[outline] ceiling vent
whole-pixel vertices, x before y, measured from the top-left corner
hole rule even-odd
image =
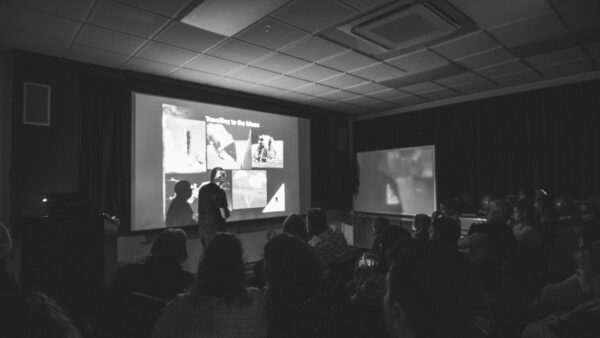
[[[458,25],[431,6],[425,3],[413,5],[407,8],[403,8],[379,17],[359,23],[352,28],[351,32],[360,37],[366,39],[383,47],[388,50],[401,49],[425,42],[451,34],[458,29]]]

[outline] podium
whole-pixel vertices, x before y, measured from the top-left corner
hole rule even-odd
[[[69,217],[47,217],[23,219],[20,227],[21,247],[21,265],[20,280],[22,287],[41,291],[54,299],[62,306],[77,317],[84,319],[93,318],[99,314],[106,291],[113,279],[117,264],[117,234],[118,226],[109,218],[102,216],[73,216]]]

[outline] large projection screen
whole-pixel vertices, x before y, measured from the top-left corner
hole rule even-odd
[[[357,158],[359,177],[359,186],[358,193],[354,197],[354,204],[353,209],[360,212],[384,214],[403,215],[430,214],[436,209],[435,158],[435,149],[433,145],[415,147],[381,150],[356,153]]]
[[[250,110],[137,93],[133,93],[132,168],[132,231],[165,228],[167,211],[175,199],[175,185],[182,180],[190,182],[192,193],[188,200],[180,199],[177,203],[177,210],[192,208],[193,219],[185,218],[187,224],[178,224],[173,226],[197,225],[197,195],[201,187],[209,182],[210,172],[215,166],[226,170],[227,179],[223,187],[227,197],[228,205],[232,212],[228,222],[285,216],[292,212],[304,213],[310,205],[310,121],[306,119]]]

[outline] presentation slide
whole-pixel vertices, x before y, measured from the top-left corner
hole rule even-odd
[[[170,226],[185,226],[197,224],[198,193],[201,187],[210,182],[210,173],[213,168],[220,167],[226,171],[226,179],[221,187],[225,192],[231,215],[227,222],[285,216],[292,212],[303,213],[310,207],[310,123],[307,119],[250,110],[137,93],[132,94],[133,107],[132,231],[155,229]]]
[[[357,153],[357,159],[359,175],[359,185],[358,194],[354,196],[354,210],[362,212],[401,215],[431,214],[436,209],[435,160],[435,149],[433,145],[417,147],[361,152]]]

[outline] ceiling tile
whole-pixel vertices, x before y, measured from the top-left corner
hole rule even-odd
[[[383,63],[379,63],[358,70],[352,71],[351,74],[367,79],[374,81],[384,81],[389,79],[396,78],[406,75],[406,73],[394,67],[387,65]]]
[[[320,96],[331,100],[339,101],[342,100],[346,100],[357,96],[361,96],[350,92],[342,90],[336,90],[338,91],[333,91],[326,93]]]
[[[228,76],[234,78],[250,82],[260,83],[268,81],[280,75],[280,74],[272,72],[258,68],[247,66],[228,74]]]
[[[186,68],[188,68],[214,74],[224,74],[229,72],[242,66],[242,64],[219,58],[213,57],[208,55],[204,55],[186,65]]]
[[[526,58],[526,61],[533,66],[537,68],[550,65],[558,64],[580,59],[585,59],[586,57],[581,47],[572,48],[560,50],[553,52]]]
[[[340,112],[347,113],[356,114],[365,113],[369,111],[366,108],[343,102],[333,102],[327,106],[327,109],[332,109]]]
[[[207,53],[211,55],[227,59],[241,63],[247,63],[267,54],[271,52],[270,50],[261,47],[255,46],[239,40],[230,39],[226,42],[220,46]]]
[[[31,10],[21,7],[8,4],[0,4],[0,10],[6,15],[6,19],[3,19],[2,25],[10,27],[19,30],[65,41],[71,41],[74,37],[81,24],[80,22],[33,10]]]
[[[572,5],[580,3],[590,1],[588,0],[550,0],[556,7],[560,9],[560,8],[572,6]]]
[[[18,5],[60,16],[66,17],[78,21],[83,21],[91,7],[96,0],[55,0],[51,1],[45,0],[10,0],[8,1]]]
[[[154,39],[155,40],[182,48],[202,53],[226,38],[225,36],[220,35],[178,22],[179,21],[173,21],[172,23],[158,34]]]
[[[153,41],[148,44],[140,51],[136,55],[136,57],[178,66],[185,64],[192,59],[197,56],[197,54],[180,48],[171,46]]]
[[[185,81],[193,82],[198,83],[206,83],[216,78],[216,75],[211,74],[191,69],[183,68],[179,68],[176,72],[171,74],[169,77],[174,78]]]
[[[335,101],[332,101],[328,99],[320,97],[314,97],[314,96],[303,102],[306,104],[317,106],[322,108],[329,109],[328,107],[335,103]]]
[[[208,83],[211,85],[213,85],[227,89],[242,91],[249,90],[255,84],[235,79],[222,77],[218,77]]]
[[[563,33],[567,33],[567,29],[558,16],[553,13],[543,15],[531,18],[521,21],[497,27],[488,31],[505,44],[509,46],[514,46],[532,42]]]
[[[310,84],[305,86],[294,89],[295,92],[299,92],[305,94],[316,96],[324,94],[336,90],[333,88],[317,84]]]
[[[77,41],[79,44],[116,53],[130,55],[140,47],[146,40],[130,35],[89,25],[84,25],[78,36]]]
[[[190,0],[170,0],[166,1],[162,0],[119,0],[120,2],[136,7],[169,17],[174,17],[192,1]]]
[[[283,50],[285,53],[306,60],[313,62],[338,54],[346,50],[346,48],[318,37],[313,37]]]
[[[20,49],[43,54],[60,57],[64,57],[68,50],[70,43],[68,42],[54,39],[35,34],[22,32],[10,29],[0,28],[0,50]]]
[[[424,99],[416,96],[410,95],[411,96],[398,97],[400,98],[389,100],[389,101],[397,105],[402,107],[407,106],[414,105],[426,102],[428,102]]]
[[[596,26],[600,24],[600,2],[596,0],[590,1],[581,2],[575,5],[562,8],[559,10],[567,22],[569,26],[573,29],[580,29],[588,27]]]
[[[311,0],[298,0],[290,3],[290,4],[275,12],[274,16],[283,21],[306,30],[313,33],[328,27],[334,24],[350,17],[358,13],[357,11],[351,8],[333,0],[321,0],[317,1]]]
[[[177,69],[177,67],[170,65],[162,63],[147,60],[136,58],[131,58],[124,67],[125,69],[139,72],[161,76],[166,76],[168,75]]]
[[[532,70],[528,69],[523,71],[513,73],[505,74],[500,75],[502,76],[493,77],[493,80],[503,86],[511,86],[526,83],[538,81],[542,79],[537,73]]]
[[[547,77],[558,77],[565,76],[587,72],[594,70],[592,65],[587,59],[580,59],[558,64],[555,64],[543,67],[538,68],[539,71]]]
[[[518,59],[514,59],[509,61],[503,62],[495,65],[489,66],[482,68],[476,70],[476,72],[487,77],[492,77],[501,76],[505,74],[515,73],[529,69],[528,66]]]
[[[381,101],[374,98],[362,95],[363,96],[356,96],[352,98],[345,100],[344,99],[343,102],[357,105],[365,105],[370,104],[375,102],[379,102]]]
[[[450,62],[428,49],[422,49],[414,52],[387,60],[385,62],[408,72],[420,72],[446,65]]]
[[[385,90],[373,93],[370,93],[369,96],[383,100],[391,100],[409,95],[411,95],[394,89],[388,89],[386,90]]]
[[[513,59],[515,56],[504,47],[499,46],[483,51],[461,58],[457,59],[456,62],[466,67],[467,68],[474,69],[495,64]]]
[[[391,2],[391,0],[341,0],[341,1],[350,6],[362,11],[374,8],[383,4]]]
[[[286,73],[305,66],[309,65],[310,63],[300,59],[282,54],[278,53],[273,53],[272,55],[262,58],[258,61],[251,64],[260,68],[281,73]]]
[[[415,94],[419,94],[423,92],[428,92],[436,90],[441,90],[445,88],[441,86],[431,82],[423,82],[425,83],[413,84],[415,85],[406,86],[399,88],[400,90]]]
[[[286,90],[291,90],[298,87],[308,84],[310,82],[295,78],[287,76],[283,76],[274,79],[265,83],[269,86],[279,88]]]
[[[418,94],[420,96],[425,98],[429,100],[439,100],[448,98],[460,95],[460,93],[444,88],[442,89],[425,92],[422,92]]]
[[[464,94],[466,94],[478,92],[491,90],[496,88],[497,86],[493,83],[487,80],[483,80],[479,81],[467,83],[466,83],[453,86],[452,88]]]
[[[356,69],[361,68],[378,63],[379,61],[356,52],[349,50],[349,51],[321,61],[319,63],[341,71],[350,71]]]
[[[110,52],[88,47],[80,45],[74,44],[70,49],[66,56],[67,58],[72,59],[83,62],[95,64],[110,67],[117,68],[121,66],[128,60],[129,56]]]
[[[157,15],[125,5],[111,1],[102,1],[95,9],[88,22],[94,24],[114,30],[145,38],[149,38],[151,36],[167,23],[168,19]]]
[[[309,66],[289,73],[289,75],[310,81],[319,81],[323,79],[331,77],[339,74],[337,71],[324,67],[314,64]]]
[[[455,6],[462,10],[478,24],[483,27],[487,28],[496,26],[504,23],[516,21],[525,18],[553,11],[547,0],[504,0],[500,1],[494,0],[452,0]]]
[[[276,50],[281,48],[308,35],[302,31],[273,19],[267,17],[257,23],[247,30],[235,37],[240,39],[269,49]]]
[[[367,80],[350,75],[344,73],[321,81],[319,83],[326,85],[333,87],[340,88],[344,88],[362,83],[363,83]]]
[[[483,80],[480,76],[477,75],[470,72],[467,72],[462,74],[445,78],[435,80],[435,82],[440,83],[445,86],[452,87],[457,85],[469,83],[473,82],[477,82]]]
[[[498,46],[498,43],[484,31],[478,31],[443,43],[430,47],[434,51],[448,58],[453,60],[485,50]]]
[[[368,82],[355,86],[347,88],[345,89],[348,91],[360,94],[364,94],[364,95],[389,89],[389,87],[384,86],[371,82]]]

